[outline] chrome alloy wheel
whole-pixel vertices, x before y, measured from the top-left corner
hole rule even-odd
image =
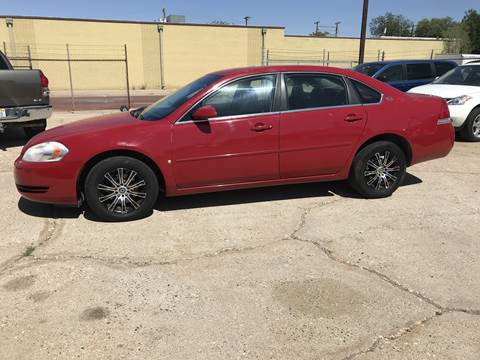
[[[479,115],[473,120],[472,125],[472,131],[473,135],[477,138],[480,138],[480,115]]]
[[[139,174],[135,171],[123,168],[118,168],[104,174],[103,182],[97,185],[98,201],[110,212],[120,214],[127,214],[139,208],[146,198],[147,194],[145,188],[147,184],[145,180],[141,178]]]
[[[398,176],[401,170],[397,157],[391,155],[389,151],[385,151],[383,154],[376,152],[372,158],[367,161],[364,173],[365,181],[368,186],[377,190],[389,189],[394,183],[398,181]]]

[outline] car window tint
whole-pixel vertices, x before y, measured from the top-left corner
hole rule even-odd
[[[387,68],[379,74],[376,78],[381,81],[383,82],[387,82],[402,81],[403,79],[403,69],[402,65],[394,65]]]
[[[265,76],[251,77],[235,81],[223,87],[197,105],[193,111],[197,108],[206,105],[210,105],[216,108],[218,117],[262,113],[268,112],[272,111],[273,102],[276,79],[276,75],[263,75]]]
[[[288,110],[325,107],[347,105],[347,92],[345,83],[340,77],[332,75],[320,74],[286,74],[285,79],[287,90],[287,94]]]
[[[406,65],[407,69],[407,79],[410,80],[428,79],[433,78],[430,63],[415,63],[413,64],[408,64]]]
[[[357,91],[363,104],[368,104],[379,103],[381,99],[381,94],[372,88],[357,81],[352,79],[350,79]]]
[[[450,70],[455,67],[455,65],[451,63],[447,62],[435,62],[436,72],[436,76],[440,76],[444,74]]]
[[[9,68],[5,60],[0,56],[0,70],[8,70]]]

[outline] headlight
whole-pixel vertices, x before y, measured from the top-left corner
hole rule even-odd
[[[62,144],[57,142],[47,142],[35,145],[28,149],[23,156],[23,161],[34,162],[54,162],[59,161],[68,153],[68,149]]]
[[[467,95],[463,95],[452,99],[448,101],[448,105],[463,105],[472,98],[471,97]]]

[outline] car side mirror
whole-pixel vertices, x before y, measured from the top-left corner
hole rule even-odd
[[[191,116],[193,121],[203,121],[207,120],[211,118],[217,117],[218,114],[214,106],[208,105],[204,105],[199,108],[193,112]]]

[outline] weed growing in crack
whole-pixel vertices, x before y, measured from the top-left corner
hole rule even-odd
[[[24,257],[31,256],[35,249],[35,247],[33,246],[28,246],[25,250],[23,254]]]

